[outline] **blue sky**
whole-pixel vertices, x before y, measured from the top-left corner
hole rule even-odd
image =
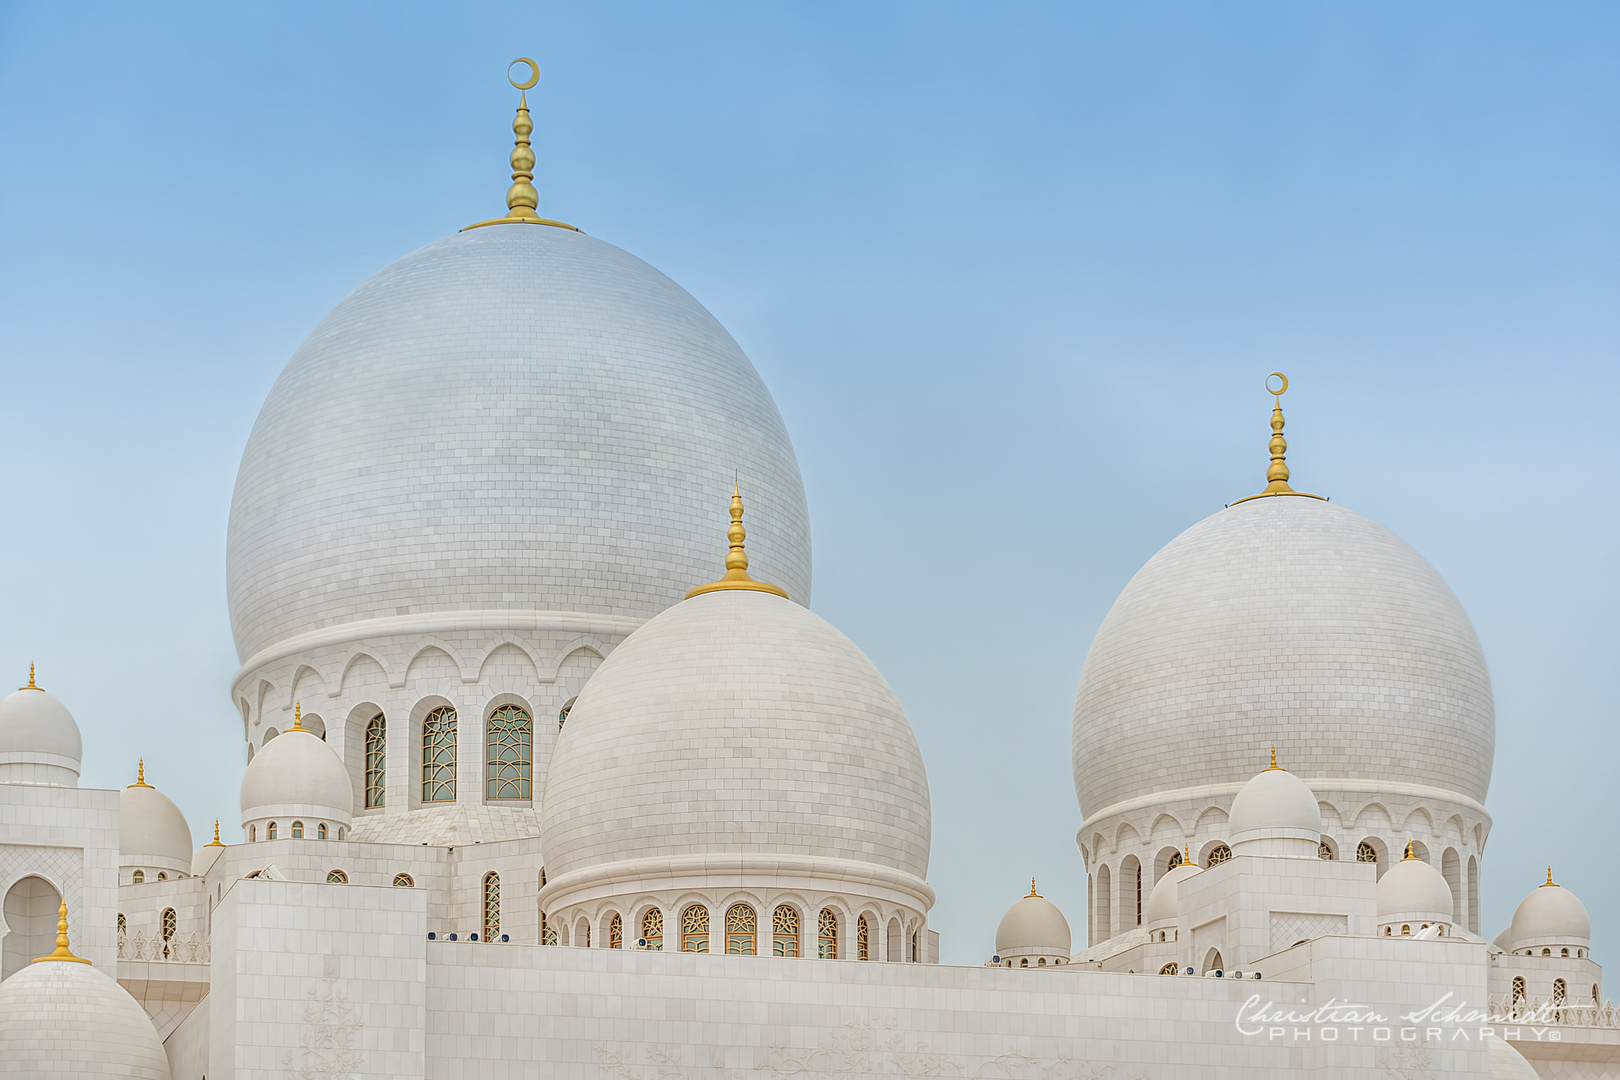
[[[726,5],[66,5],[0,4],[0,467],[9,527],[0,531],[0,674],[21,682],[31,659],[87,732],[86,783],[128,784],[137,755],[187,813],[200,843],[217,815],[232,836],[243,751],[226,686],[236,666],[224,600],[224,531],[235,470],[259,403],[302,336],[352,287],[405,252],[502,210],[513,94],[503,76],[511,57],[532,54],[545,70],[534,104],[542,209],[644,258],[685,286],[731,330],[773,389],[803,466],[815,530],[815,608],[871,654],[906,704],[929,766],[935,813],[933,919],[949,962],[982,961],[999,917],[1035,873],[1083,937],[1084,886],[1068,752],[1072,696],[1088,643],[1112,599],[1139,565],[1177,532],[1262,483],[1268,410],[1263,374],[1284,369],[1294,478],[1397,531],[1438,567],[1474,618],[1496,682],[1498,742],[1483,893],[1488,936],[1551,864],[1593,911],[1599,962],[1620,942],[1616,858],[1616,406],[1620,401],[1620,8],[1593,4]]]

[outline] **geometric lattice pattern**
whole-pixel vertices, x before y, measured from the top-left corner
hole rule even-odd
[[[1286,949],[1303,940],[1336,934],[1346,934],[1348,930],[1347,917],[1342,915],[1272,912],[1270,918],[1270,938],[1272,951]]]

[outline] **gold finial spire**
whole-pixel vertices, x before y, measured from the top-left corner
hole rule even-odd
[[[1279,399],[1287,391],[1289,384],[1286,375],[1280,372],[1274,372],[1267,376],[1266,384],[1267,390],[1274,394],[1274,408],[1271,420],[1272,435],[1269,442],[1270,464],[1266,471],[1267,486],[1261,493],[1236,500],[1233,505],[1266,496],[1293,495],[1321,499],[1321,496],[1293,490],[1288,483],[1290,472],[1285,460],[1287,445],[1283,432],[1285,422]],[[1272,389],[1270,381],[1273,377],[1280,380],[1280,387]]]
[[[55,945],[55,951],[47,956],[35,958],[34,963],[50,961],[68,961],[89,964],[89,960],[78,957],[71,953],[69,945],[67,911],[65,899],[60,902],[59,911],[58,930]]]
[[[144,781],[144,759],[139,759],[138,764],[138,774],[137,781],[129,787],[152,787]]]
[[[303,730],[301,723],[301,701],[295,703],[295,722],[291,730]]]
[[[1193,865],[1190,856],[1190,846],[1184,843],[1183,860],[1183,865]]]
[[[42,692],[42,688],[38,687],[35,682],[35,665],[31,661],[30,665],[29,678],[27,685],[19,688],[19,690],[38,690]]]
[[[205,846],[224,846],[220,839],[220,823],[218,818],[214,823],[214,831],[213,840]]]
[[[705,593],[728,590],[741,590],[767,592],[786,598],[788,594],[776,585],[753,580],[747,573],[749,561],[744,548],[746,533],[741,521],[744,511],[739,485],[734,485],[734,493],[730,508],[731,523],[727,532],[730,548],[725,560],[726,572],[718,581],[695,587],[686,594],[687,599]]]
[[[1413,860],[1417,859],[1414,848],[1414,842],[1409,838],[1405,850],[1403,861]]]
[[[512,86],[520,90],[520,102],[513,122],[514,148],[510,156],[512,183],[507,192],[508,213],[504,217],[482,221],[466,227],[463,231],[484,226],[507,223],[543,224],[578,231],[575,226],[539,217],[537,212],[539,196],[533,184],[535,156],[530,139],[534,126],[527,106],[526,92],[540,82],[540,72],[535,60],[524,57],[513,61],[508,67],[508,79]],[[529,76],[521,82],[512,76],[512,69],[524,64]]]
[[[1547,880],[1542,887],[1556,886],[1553,880],[1552,871],[1550,865],[1547,868]]]
[[[1036,880],[1032,875],[1031,882],[1031,886],[1030,891],[1026,898],[1040,898],[1040,894],[1036,890]]]
[[[1274,744],[1270,749],[1270,763],[1269,767],[1266,771],[1284,771],[1277,765],[1276,752]]]

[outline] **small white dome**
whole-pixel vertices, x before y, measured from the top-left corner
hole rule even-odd
[[[1179,899],[1178,886],[1180,882],[1201,872],[1200,868],[1193,862],[1184,862],[1172,868],[1153,886],[1144,909],[1144,925],[1150,928],[1156,928],[1168,923],[1174,923],[1179,915]]]
[[[1229,825],[1234,856],[1245,854],[1313,858],[1317,856],[1321,835],[1321,815],[1316,796],[1302,780],[1274,764],[1251,779],[1239,791],[1233,801]]]
[[[246,768],[241,787],[240,802],[243,826],[276,820],[304,820],[309,830],[307,838],[313,839],[317,821],[348,826],[353,814],[353,785],[340,757],[320,738],[296,725],[265,743]],[[291,835],[289,831],[278,833],[283,840]]]
[[[0,984],[0,1076],[29,1076],[116,1077],[127,1080],[171,1080],[167,1055],[147,1012],[116,981],[87,963],[64,960],[48,960],[27,965]]]
[[[82,740],[77,724],[67,709],[51,694],[34,686],[31,670],[30,685],[0,699],[0,783],[29,783],[77,786],[82,756]]]
[[[996,953],[1004,958],[1037,955],[1059,957],[1066,961],[1071,952],[1072,940],[1070,926],[1061,911],[1047,899],[1035,893],[1031,893],[1016,902],[1004,915],[998,926],[995,939]]]
[[[1540,1080],[1540,1075],[1527,1059],[1504,1038],[1493,1037],[1485,1039],[1488,1049],[1488,1063],[1487,1080]]]
[[[1449,885],[1440,872],[1427,862],[1414,856],[1409,856],[1388,869],[1378,881],[1376,886],[1377,914],[1380,923],[1395,921],[1430,920],[1449,925],[1452,921],[1454,898]]]
[[[224,845],[211,843],[198,848],[192,855],[191,868],[191,877],[204,877],[226,849]]]
[[[136,784],[127,787],[120,793],[119,827],[120,867],[124,869],[142,868],[148,881],[153,880],[153,869],[185,874],[190,872],[193,848],[189,825],[176,805],[155,788],[144,782],[144,764]]]
[[[1553,883],[1549,868],[1548,881],[1531,892],[1516,909],[1508,934],[1513,950],[1571,946],[1588,947],[1590,943],[1591,923],[1583,903],[1570,891]]]

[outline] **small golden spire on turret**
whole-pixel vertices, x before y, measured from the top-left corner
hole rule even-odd
[[[1026,898],[1039,898],[1040,894],[1036,890],[1036,880],[1032,875],[1031,882],[1031,886],[1030,891]]]
[[[216,846],[223,847],[220,837],[220,823],[218,818],[214,823],[214,831],[213,840],[205,846]]]
[[[1275,745],[1270,748],[1270,765],[1266,771],[1283,771],[1277,764]]]
[[[1183,861],[1182,865],[1194,865],[1190,857],[1190,846],[1184,843]]]
[[[300,731],[304,730],[301,723],[301,702],[295,702],[295,722],[293,726],[290,730],[296,730]]]
[[[1556,887],[1555,883],[1553,880],[1552,871],[1550,865],[1547,868],[1547,881],[1540,887],[1550,887],[1548,886]]]
[[[71,953],[69,945],[67,911],[65,899],[60,902],[58,926],[54,952],[46,956],[35,958],[32,962],[37,963],[49,961],[66,961],[90,964],[89,960],[78,957]]]
[[[537,212],[539,196],[533,182],[536,159],[530,140],[534,127],[527,105],[526,92],[537,85],[540,79],[540,72],[535,60],[525,57],[513,61],[508,67],[508,79],[512,86],[520,90],[520,102],[513,122],[514,146],[510,156],[512,183],[507,193],[508,214],[501,218],[482,221],[466,227],[463,231],[490,225],[509,223],[543,224],[579,231],[575,226],[539,217]],[[512,69],[524,64],[529,76],[521,82],[512,76]]]
[[[42,691],[42,688],[38,687],[35,682],[35,665],[31,661],[30,665],[29,678],[27,685],[19,688],[19,690],[37,690]]]
[[[1415,854],[1414,843],[1409,837],[1405,850],[1403,861],[1414,860],[1418,858]]]
[[[1267,486],[1261,493],[1236,500],[1232,505],[1267,496],[1296,495],[1319,499],[1324,497],[1294,490],[1288,484],[1290,472],[1285,460],[1287,443],[1283,435],[1285,421],[1280,405],[1280,398],[1287,391],[1289,384],[1286,375],[1280,372],[1273,372],[1266,378],[1267,391],[1274,393],[1274,408],[1271,420],[1272,435],[1268,445],[1271,461],[1266,473]],[[1270,383],[1272,378],[1280,379],[1280,386],[1273,390]]]
[[[139,759],[138,764],[138,774],[137,781],[129,787],[152,787],[144,781],[144,759]]]
[[[705,593],[729,590],[745,590],[771,593],[787,599],[789,595],[776,585],[754,580],[746,573],[749,562],[744,547],[747,532],[742,524],[744,509],[740,494],[740,485],[734,485],[734,493],[730,508],[731,523],[727,532],[730,548],[725,560],[726,572],[718,581],[695,587],[686,594],[687,599]]]

